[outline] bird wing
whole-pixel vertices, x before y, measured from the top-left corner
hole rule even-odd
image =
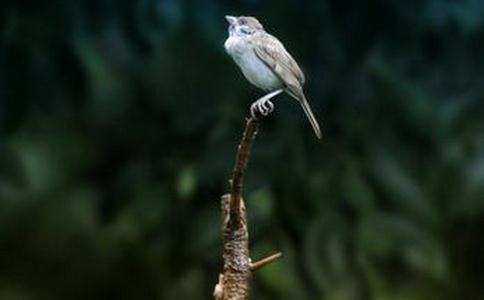
[[[280,41],[272,35],[265,33],[260,33],[260,36],[256,36],[253,40],[255,53],[284,83],[287,93],[299,101],[317,136],[317,137],[321,139],[321,131],[318,123],[303,93],[302,86],[305,80],[304,75],[294,59],[288,52]]]
[[[283,81],[290,91],[294,93],[298,96],[302,91],[302,87],[301,87],[305,80],[304,75],[294,59],[277,38],[267,33],[261,33],[264,35],[254,39],[254,50],[257,56]]]

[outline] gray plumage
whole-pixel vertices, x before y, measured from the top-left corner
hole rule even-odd
[[[229,23],[229,37],[225,43],[226,50],[238,65],[249,82],[266,91],[273,91],[282,89],[290,95],[300,103],[317,137],[321,139],[321,133],[319,125],[314,115],[304,94],[302,87],[305,81],[304,75],[294,59],[277,38],[267,33],[259,21],[253,17],[238,17],[226,16]]]

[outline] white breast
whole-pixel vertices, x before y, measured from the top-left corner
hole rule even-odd
[[[258,58],[253,49],[251,44],[239,37],[231,36],[225,41],[225,47],[228,54],[230,54],[236,63],[241,69],[247,80],[256,86],[264,90],[270,91],[278,89],[283,86],[282,81],[274,73],[270,68],[265,65],[265,63]]]

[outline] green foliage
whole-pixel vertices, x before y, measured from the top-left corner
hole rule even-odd
[[[316,141],[299,107],[285,95],[276,101],[276,112],[264,121],[253,150],[245,188],[251,228],[252,255],[255,260],[281,249],[285,258],[255,274],[254,299],[479,299],[482,295],[484,239],[480,230],[484,224],[484,64],[481,45],[484,41],[484,2],[478,0],[372,1],[247,1],[243,2],[162,0],[110,1],[4,1],[0,7],[0,299],[209,299],[221,268],[219,198],[226,190],[235,150],[250,103],[262,93],[249,85],[222,49],[226,34],[225,14],[257,15],[269,31],[280,38],[300,63],[307,76],[306,94],[323,126],[323,143]]]

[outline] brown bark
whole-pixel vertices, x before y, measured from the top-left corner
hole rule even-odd
[[[250,291],[250,280],[252,276],[252,271],[258,269],[280,257],[280,253],[264,259],[252,265],[249,254],[249,239],[248,228],[245,205],[242,195],[243,187],[243,182],[248,162],[253,141],[257,133],[257,120],[251,116],[247,121],[243,135],[237,151],[235,163],[230,182],[230,193],[226,194],[222,197],[222,223],[223,245],[223,257],[224,263],[223,272],[219,277],[219,281],[214,290],[214,296],[216,300],[245,300],[249,299]]]

